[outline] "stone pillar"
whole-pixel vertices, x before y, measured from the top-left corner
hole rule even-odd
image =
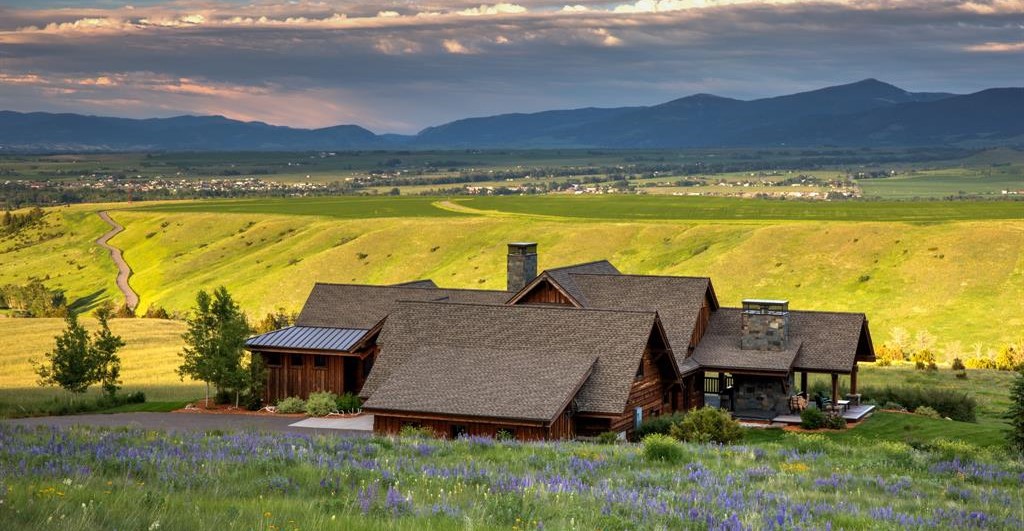
[[[511,292],[518,292],[537,276],[538,263],[537,244],[532,242],[508,243],[507,274],[507,290]]]

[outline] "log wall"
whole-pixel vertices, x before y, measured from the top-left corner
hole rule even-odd
[[[283,398],[292,397],[308,398],[310,393],[326,391],[341,395],[347,392],[358,394],[365,380],[366,366],[372,363],[372,353],[364,360],[357,356],[276,352],[272,353],[258,352],[254,354],[262,355],[267,371],[263,395],[264,404],[275,404]],[[322,366],[316,366],[319,358]]]
[[[498,419],[482,419],[470,417],[461,417],[411,413],[390,413],[374,412],[374,433],[396,436],[405,425],[430,429],[437,438],[451,438],[461,434],[495,438],[501,430],[512,434],[515,439],[523,441],[551,439],[567,439],[575,436],[573,417],[564,413],[548,426],[538,423]]]

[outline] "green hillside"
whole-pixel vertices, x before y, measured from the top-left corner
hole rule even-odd
[[[788,298],[794,308],[866,312],[877,341],[884,340],[892,327],[930,331],[941,340],[996,347],[1013,339],[1024,326],[1024,204],[1020,203],[799,203],[619,196],[595,198],[485,198],[460,201],[462,214],[435,208],[425,199],[344,198],[308,200],[189,203],[132,206],[111,213],[127,230],[113,240],[136,271],[131,283],[141,296],[141,309],[155,303],[171,310],[186,310],[198,289],[227,285],[251,314],[282,308],[298,309],[315,281],[391,283],[430,276],[442,286],[499,289],[505,284],[504,243],[519,240],[539,241],[541,268],[606,258],[628,273],[711,276],[722,304],[735,305],[744,297]],[[46,219],[63,234],[51,240],[0,253],[0,283],[23,282],[28,276],[50,274],[50,285],[67,289],[72,299],[116,297],[113,267],[92,241],[106,229],[88,206],[58,209]],[[481,213],[503,209],[511,214]],[[944,216],[962,221],[938,222]],[[13,246],[5,239],[0,250]]]

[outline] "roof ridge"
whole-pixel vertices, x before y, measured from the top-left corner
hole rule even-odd
[[[494,290],[467,288],[429,287],[420,287],[396,285],[392,284],[387,285],[373,284],[341,283],[316,281],[314,285],[354,287],[373,288],[389,288],[408,291],[409,290],[449,291],[463,291],[487,293],[511,293],[503,290]]]
[[[596,276],[619,277],[659,278],[681,279],[700,280],[705,280],[710,281],[711,277],[704,276],[668,275],[639,274],[627,273],[612,274],[604,273],[580,272],[570,272],[569,274],[573,276]]]
[[[605,259],[597,260],[575,264],[567,265],[554,268],[545,268],[542,272],[551,271],[556,271],[573,268],[589,265],[600,263],[607,263],[613,267],[616,267],[609,260]]]
[[[866,320],[867,316],[864,312],[845,312],[839,311],[817,310],[789,309],[789,313],[810,313],[823,314],[846,315],[855,315],[864,317]],[[737,310],[742,311],[742,307],[734,307],[720,306],[718,310]]]
[[[640,310],[631,310],[596,308],[581,308],[553,305],[529,305],[491,304],[476,302],[465,302],[461,301],[455,302],[410,300],[400,299],[396,302],[404,303],[431,304],[453,306],[473,306],[495,308],[504,308],[538,310],[588,312],[622,313],[637,314],[658,315],[658,311]]]

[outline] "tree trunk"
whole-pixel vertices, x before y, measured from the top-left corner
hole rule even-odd
[[[210,385],[209,382],[205,382],[206,386],[206,392],[205,403],[204,408],[209,408],[210,389]]]

